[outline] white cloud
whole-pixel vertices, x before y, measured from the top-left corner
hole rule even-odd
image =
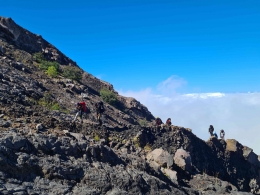
[[[187,82],[183,79],[175,75],[174,75],[170,77],[164,81],[163,81],[157,85],[157,90],[165,95],[171,96],[175,94],[176,89],[180,88],[187,84]]]
[[[204,140],[209,138],[208,128],[211,123],[214,127],[219,136],[220,129],[224,129],[226,133],[226,139],[235,139],[241,143],[253,149],[256,154],[260,154],[260,147],[259,143],[260,137],[260,124],[259,120],[260,110],[260,93],[212,93],[181,94],[175,93],[174,89],[182,85],[178,80],[175,86],[172,79],[167,79],[166,81],[161,83],[160,87],[164,89],[169,88],[169,83],[171,83],[170,88],[172,89],[171,94],[167,93],[161,93],[166,91],[162,89],[159,94],[150,88],[136,92],[132,91],[124,92],[121,91],[120,94],[126,96],[135,98],[147,107],[151,111],[153,115],[161,117],[163,121],[170,117],[174,125],[176,125],[191,128],[194,134]]]

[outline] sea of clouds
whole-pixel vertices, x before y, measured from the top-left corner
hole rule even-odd
[[[222,93],[218,92],[210,93],[199,93],[181,94],[176,92],[176,89],[182,87],[187,81],[172,75],[170,78],[160,83],[154,88],[149,88],[138,91],[118,91],[121,95],[129,97],[134,97],[148,108],[154,116],[158,116],[165,122],[167,118],[171,118],[174,125],[181,126],[188,128],[191,128],[193,133],[200,138],[206,141],[209,137],[208,126],[213,125],[216,133],[219,135],[219,130],[224,129],[226,134],[225,139],[235,139],[243,145],[250,147],[256,154],[260,155],[260,146],[259,142],[260,138],[260,122],[259,118],[260,114],[260,93]]]

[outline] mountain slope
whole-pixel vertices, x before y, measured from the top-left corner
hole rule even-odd
[[[112,85],[89,74],[78,67],[77,64],[63,54],[56,48],[41,37],[30,32],[19,26],[10,18],[0,18],[0,38],[0,50],[5,59],[3,59],[3,63],[7,68],[11,63],[14,68],[24,70],[18,73],[25,77],[31,78],[38,84],[34,87],[42,86],[41,91],[38,91],[37,99],[33,98],[37,101],[47,93],[51,94],[56,101],[58,100],[61,105],[62,106],[71,110],[75,107],[75,103],[80,101],[83,93],[86,97],[85,100],[90,110],[94,111],[94,103],[101,99],[100,96],[100,90],[106,89],[114,93],[119,101],[117,108],[106,105],[108,108],[108,115],[113,119],[107,118],[108,123],[114,126],[121,125],[138,124],[139,120],[144,119],[150,121],[154,118],[147,108],[139,102],[132,98],[128,98],[121,96],[114,90]],[[39,53],[43,54],[44,60],[46,62],[57,62],[61,71],[69,66],[80,72],[82,79],[75,81],[64,78],[61,74],[55,78],[48,77],[43,71],[39,69],[39,63],[34,58],[35,54],[39,54]],[[90,113],[90,118],[94,118],[94,112]],[[26,94],[26,96],[31,98],[30,94]],[[15,84],[22,85],[19,82]]]
[[[0,194],[105,194],[109,195],[124,194],[218,194],[259,194],[259,173],[260,165],[258,157],[251,149],[234,140],[219,140],[214,137],[205,142],[192,133],[191,129],[175,126],[164,126],[160,128],[154,127],[152,123],[154,118],[147,108],[135,99],[121,96],[114,90],[112,85],[95,77],[81,69],[78,65],[41,37],[30,32],[16,24],[12,19],[0,17],[0,146]],[[117,97],[116,105],[105,103],[106,111],[104,115],[102,127],[97,124],[95,116],[94,103],[102,99],[99,92],[105,89]],[[83,123],[71,123],[75,113],[75,103],[82,100],[86,101],[89,111]],[[53,77],[48,75],[44,66],[45,64],[58,65],[57,75]],[[65,72],[68,67],[80,73],[80,77],[74,80],[66,78]]]

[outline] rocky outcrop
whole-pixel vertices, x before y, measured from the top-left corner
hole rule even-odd
[[[10,18],[6,18],[0,17],[0,36],[2,40],[2,44],[2,47],[7,49],[8,52],[8,44],[4,43],[3,44],[3,40],[14,45],[19,49],[30,53],[44,52],[46,58],[50,60],[54,60],[60,63],[61,64],[66,65],[70,64],[75,65],[77,64],[67,57],[56,48],[45,40],[39,35],[34,34],[18,25]]]
[[[186,171],[191,172],[192,170],[192,162],[190,154],[186,151],[181,148],[177,150],[174,156],[174,160],[175,164],[181,168],[182,169]]]
[[[159,148],[161,149],[156,149],[149,153],[146,158],[147,158],[148,161],[154,161],[160,165],[162,167],[168,167],[168,168],[172,166],[173,164],[173,156],[168,153],[168,152],[163,150],[163,149]]]

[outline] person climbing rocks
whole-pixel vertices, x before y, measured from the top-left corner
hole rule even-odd
[[[218,137],[218,136],[216,132],[215,131],[214,135],[217,139]]]
[[[168,118],[166,122],[166,123],[169,127],[172,123],[171,122],[171,118]]]
[[[225,134],[224,130],[222,130],[224,129],[220,130],[220,138],[224,140]]]
[[[99,125],[102,125],[101,115],[104,113],[105,109],[104,110],[104,105],[102,101],[97,102],[95,103],[96,113],[97,120],[99,123]]]
[[[213,131],[214,133],[214,128],[211,124],[209,127],[209,132],[211,136],[214,136]]]
[[[82,117],[85,112],[85,115],[87,111],[86,104],[83,100],[82,102],[78,102],[76,105],[77,112],[72,122],[74,123],[77,119],[78,117],[79,116],[81,120],[81,123],[83,123],[83,119]]]

